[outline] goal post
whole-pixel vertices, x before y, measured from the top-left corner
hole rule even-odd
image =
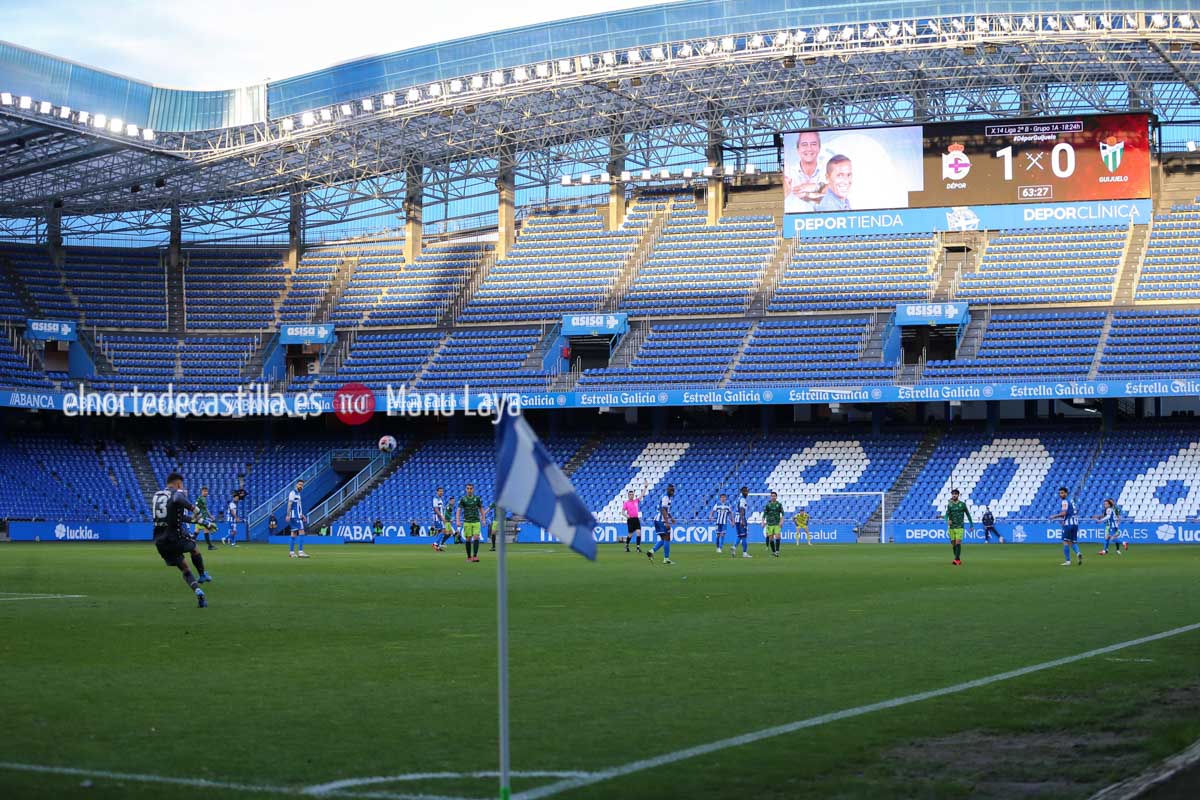
[[[887,505],[887,491],[864,491],[860,492],[850,491],[837,491],[833,492],[823,493],[819,499],[824,499],[834,497],[875,497],[878,503],[877,507],[880,517],[880,523],[879,544],[887,544],[887,524],[888,520]],[[780,500],[784,503],[785,517],[789,520],[801,506],[789,508],[785,492],[779,492]],[[769,497],[771,492],[749,492],[750,497]],[[819,518],[810,518],[810,525],[814,522],[819,522]],[[797,536],[796,545],[801,544],[799,535]],[[862,525],[855,525],[857,530]]]

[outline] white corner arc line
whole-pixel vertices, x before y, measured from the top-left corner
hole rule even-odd
[[[500,777],[497,771],[465,772],[409,773],[391,776],[376,776],[360,778],[349,778],[306,787],[300,791],[303,795],[321,796],[359,787],[372,785],[430,780],[484,779]],[[563,779],[588,777],[592,773],[577,771],[513,771],[510,776],[521,778],[556,778]]]
[[[594,772],[584,777],[572,778],[514,794],[511,800],[538,800],[605,781],[685,760],[826,724],[962,692],[1070,664],[1098,656],[1200,630],[1200,622],[1151,635],[945,687],[833,712],[716,741]]]

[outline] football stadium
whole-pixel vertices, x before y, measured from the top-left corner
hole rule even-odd
[[[528,24],[353,59],[314,71],[223,89],[176,88],[0,38],[0,767],[2,798],[253,798],[291,796],[425,800],[640,798],[1051,798],[1200,798],[1200,11],[1183,2],[685,0]]]

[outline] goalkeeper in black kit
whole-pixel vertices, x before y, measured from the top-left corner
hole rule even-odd
[[[208,602],[199,584],[212,581],[205,569],[202,555],[197,551],[195,539],[183,530],[188,514],[196,512],[183,487],[183,476],[177,472],[168,475],[167,486],[154,494],[152,501],[155,546],[166,565],[180,570],[184,581],[194,592],[200,609],[208,606]],[[184,556],[190,556],[191,564],[199,574],[195,577]]]

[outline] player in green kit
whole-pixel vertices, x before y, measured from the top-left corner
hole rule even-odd
[[[211,534],[216,531],[217,527],[213,518],[207,507],[209,488],[204,485],[195,503],[196,511],[193,520],[197,533],[203,534],[208,550],[216,550],[211,540]]]
[[[960,501],[960,493],[958,489],[952,489],[951,498],[945,513],[945,517],[948,527],[948,534],[951,541],[954,554],[953,565],[958,566],[962,564],[961,557],[962,541],[964,537],[964,518],[971,523],[973,531],[973,519],[966,503]]]
[[[497,515],[497,503],[493,501],[488,508],[491,521],[489,531],[490,551],[496,551],[496,546],[497,538],[501,533],[501,522]]]
[[[461,526],[468,562],[479,562],[478,555],[483,517],[484,516],[482,498],[474,493],[473,484],[468,483],[465,488],[465,493],[458,503],[456,522]]]
[[[782,533],[782,519],[784,512],[782,504],[778,501],[777,492],[771,491],[770,498],[763,511],[764,529],[764,534],[767,540],[769,549],[774,557],[779,557]]]

